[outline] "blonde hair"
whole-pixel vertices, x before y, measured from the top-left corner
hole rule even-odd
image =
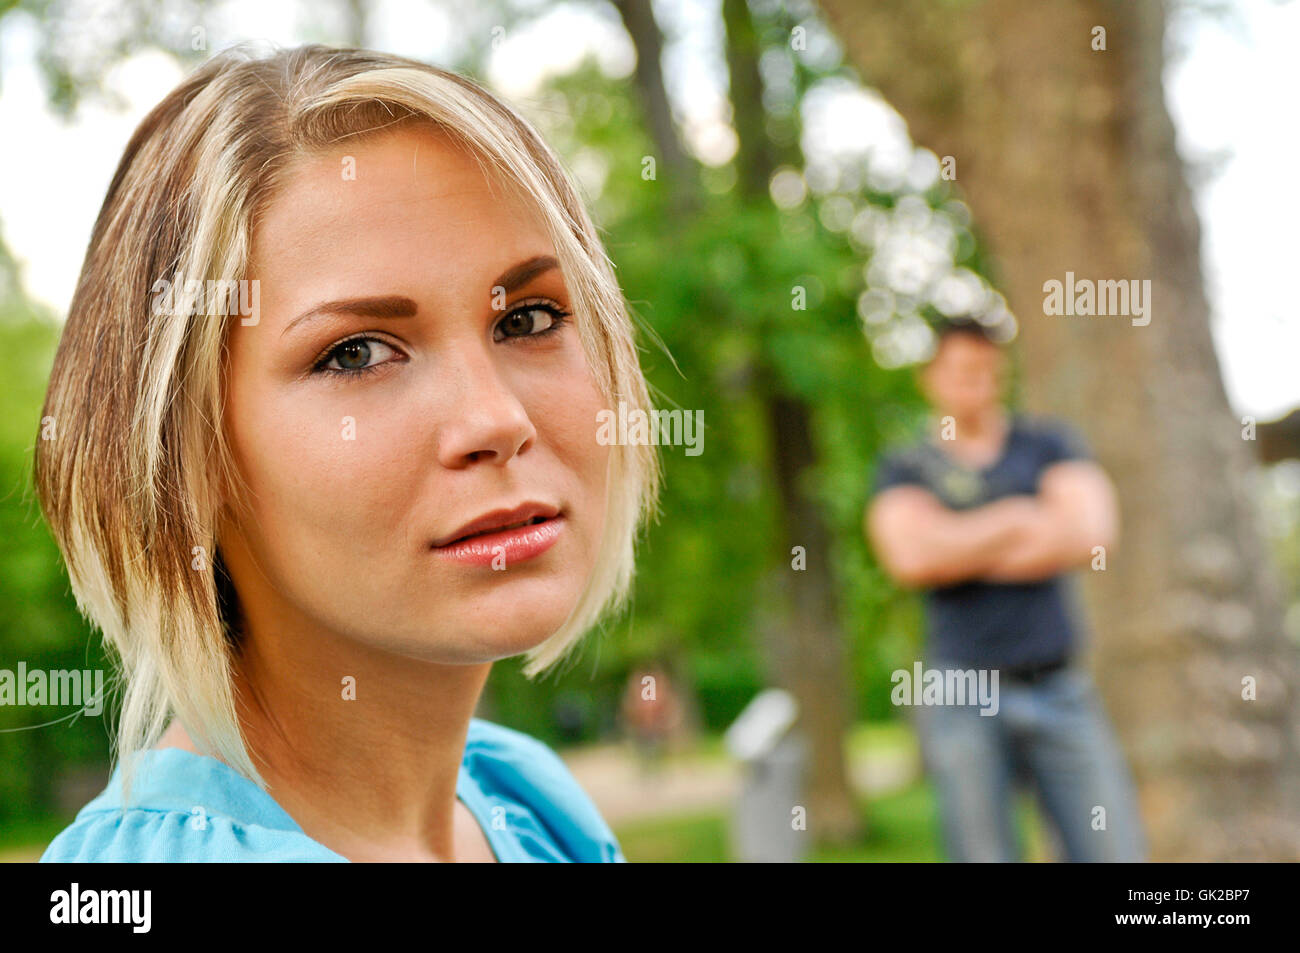
[[[64,555],[77,604],[117,652],[122,700],[114,747],[129,789],[135,754],[153,746],[175,713],[201,752],[218,758],[265,788],[239,730],[231,673],[236,646],[226,579],[214,537],[222,488],[240,482],[221,429],[226,316],[207,313],[181,294],[166,317],[150,306],[156,281],[174,276],[224,282],[246,278],[255,215],[276,192],[292,159],[349,138],[374,135],[401,123],[431,124],[473,154],[491,180],[503,183],[539,209],[566,278],[584,351],[604,399],[650,410],[626,302],[586,209],[563,166],[529,123],[486,90],[460,75],[407,59],[370,51],[307,46],[257,57],[238,49],[217,55],[188,77],[145,118],[126,148],[100,211],[56,356],[42,415],[54,420],[55,439],[36,441],[35,482],[41,506]],[[531,678],[558,662],[602,616],[622,603],[632,580],[636,531],[655,505],[660,470],[653,446],[611,446],[605,531],[592,576],[567,622],[526,655],[525,673]]]

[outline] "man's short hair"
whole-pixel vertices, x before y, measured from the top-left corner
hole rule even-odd
[[[934,324],[933,329],[936,339],[935,354],[944,340],[953,335],[965,335],[977,338],[1000,349],[1004,344],[994,336],[992,328],[968,316],[961,316],[939,320]]]

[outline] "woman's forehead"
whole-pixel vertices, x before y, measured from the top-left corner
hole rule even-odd
[[[475,157],[441,136],[417,127],[349,141],[293,158],[279,178],[278,188],[265,204],[258,219],[256,236],[273,242],[289,233],[379,223],[399,218],[406,209],[421,215],[436,214],[451,227],[467,227],[484,221],[485,213],[498,212],[518,217],[540,218],[515,190],[486,175]]]
[[[278,193],[267,203],[254,232],[250,274],[268,284],[293,285],[344,285],[336,291],[355,290],[356,282],[377,283],[419,275],[443,284],[465,281],[476,286],[520,259],[555,252],[540,213],[512,190],[488,179],[472,156],[423,130],[404,130],[378,138],[345,144],[294,161]]]

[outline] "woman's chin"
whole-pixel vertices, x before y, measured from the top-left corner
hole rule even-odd
[[[536,647],[558,632],[567,620],[577,602],[576,597],[567,599],[547,598],[540,602],[504,603],[499,605],[477,606],[474,611],[449,619],[444,616],[436,624],[438,632],[436,643],[424,643],[422,653],[431,660],[456,662],[461,664],[491,662],[519,655]]]
[[[532,613],[504,612],[490,618],[478,618],[467,624],[462,644],[468,647],[472,646],[486,658],[497,659],[507,658],[533,649],[558,632],[568,617],[568,610],[573,606],[568,606],[564,612],[536,612]]]

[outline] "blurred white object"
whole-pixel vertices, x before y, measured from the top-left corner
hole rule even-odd
[[[798,718],[798,703],[791,694],[781,689],[768,689],[755,696],[725,733],[724,740],[727,748],[733,757],[746,762],[751,761],[772,750]]]
[[[726,732],[725,744],[731,754],[745,763],[745,771],[731,826],[733,846],[737,860],[747,863],[762,862],[789,863],[801,861],[807,852],[806,809],[803,786],[808,754],[807,747],[796,727],[799,706],[793,696],[783,690],[771,689],[757,695]]]

